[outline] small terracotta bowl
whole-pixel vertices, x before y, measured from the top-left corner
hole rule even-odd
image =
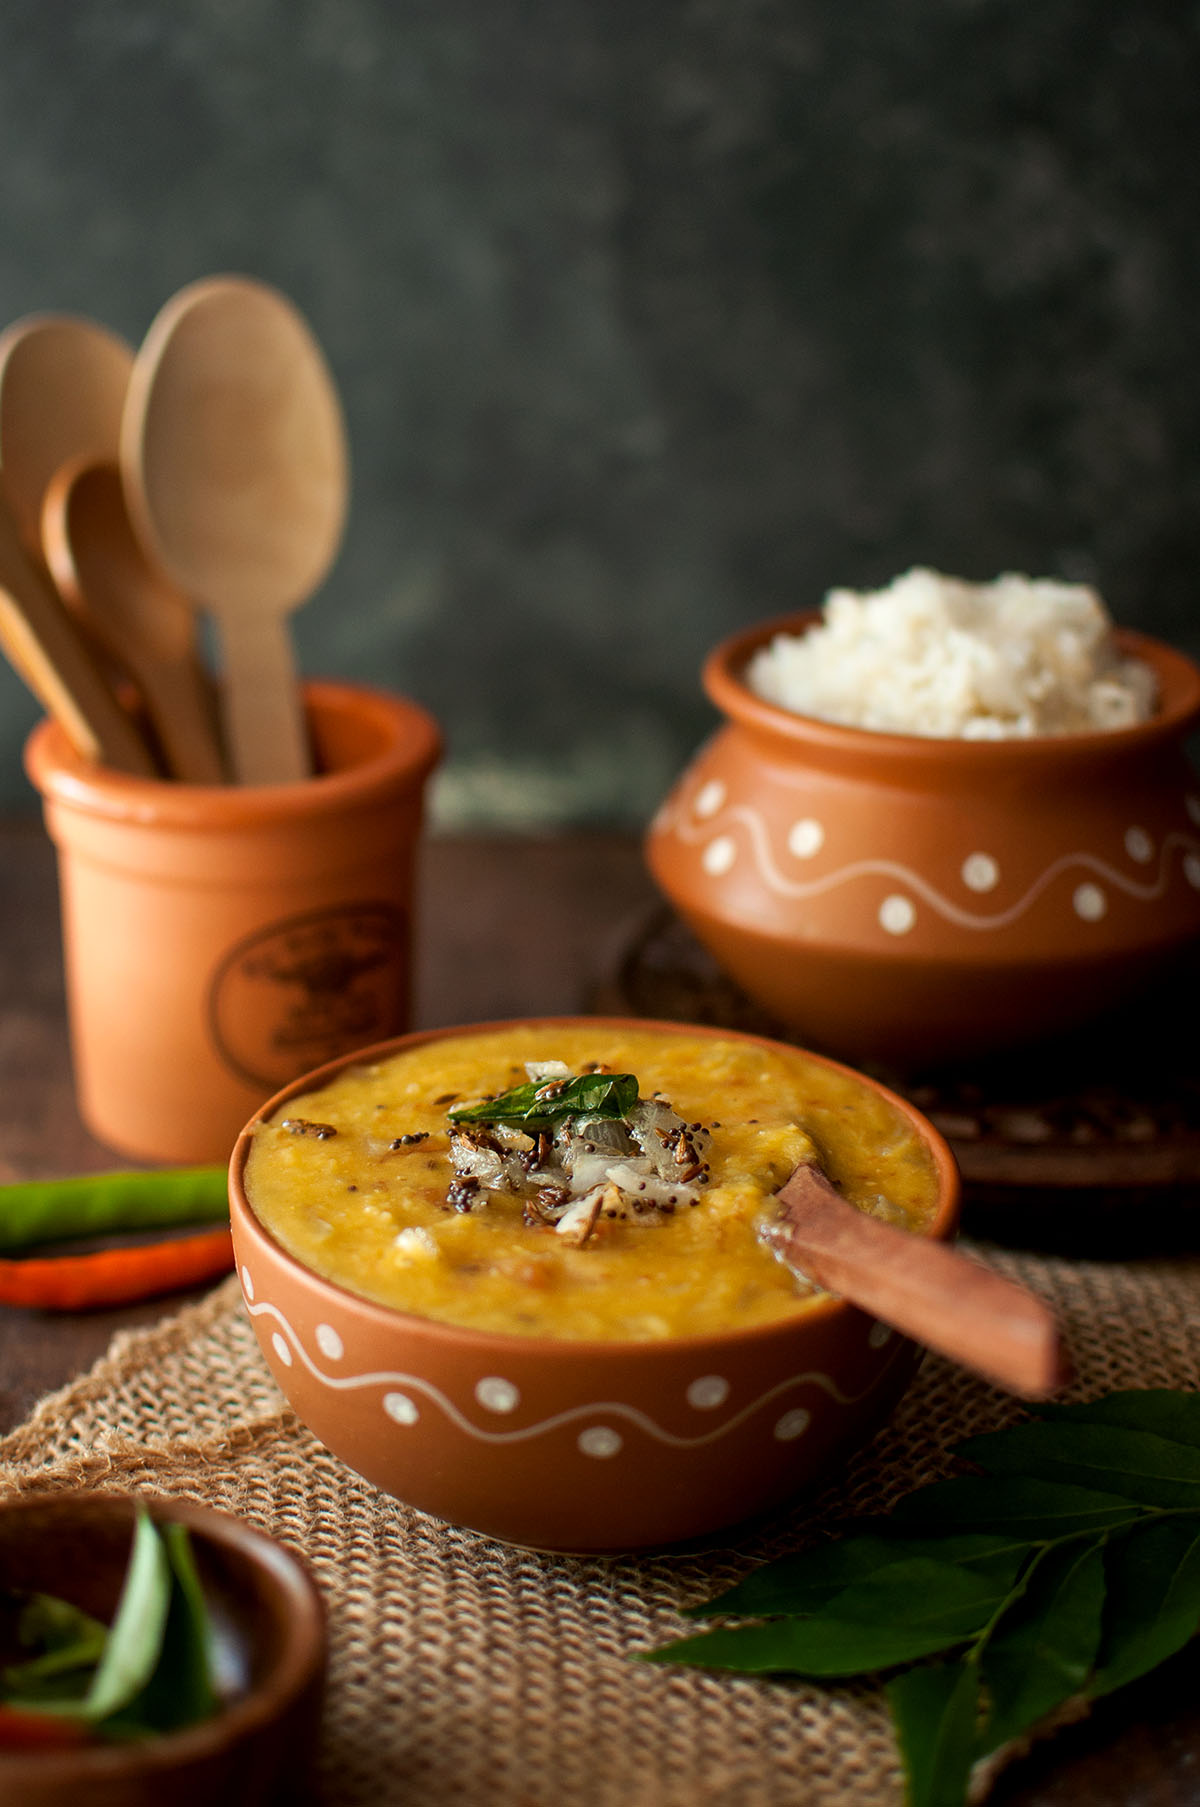
[[[742,676],[750,656],[779,632],[800,632],[817,618],[805,616],[761,624],[718,645],[704,667],[704,685],[727,721],[681,776],[649,830],[645,854],[655,880],[699,938],[751,997],[809,1043],[853,1059],[880,1058],[907,1071],[1064,1032],[1133,995],[1196,945],[1200,930],[1200,781],[1185,756],[1183,738],[1200,717],[1200,669],[1182,654],[1133,631],[1117,636],[1124,654],[1150,663],[1160,682],[1160,709],[1149,723],[1114,731],[996,742],[894,735],[840,726],[788,711],[751,693]]]
[[[380,1488],[429,1513],[515,1544],[583,1553],[643,1548],[698,1538],[772,1507],[825,1474],[835,1460],[866,1439],[895,1404],[918,1366],[919,1350],[854,1307],[824,1295],[795,1318],[744,1331],[652,1342],[576,1341],[482,1332],[417,1317],[361,1298],[308,1270],[282,1248],[254,1217],[242,1184],[254,1123],[235,1146],[229,1174],[233,1238],[246,1305],[266,1359],[295,1412],[330,1450]],[[912,1106],[886,1092],[931,1150],[940,1189],[930,1235],[950,1241],[957,1227],[958,1173],[944,1140]],[[258,1113],[264,1118],[348,1067],[471,1030],[445,1029],[403,1037],[333,1063],[281,1092]],[[618,1029],[635,1026],[616,1019],[548,1019],[548,1029],[583,1022]],[[639,1024],[669,1034],[726,1034],[674,1024]]]
[[[325,1676],[325,1618],[321,1598],[305,1569],[276,1542],[228,1515],[184,1502],[150,1498],[141,1501],[156,1520],[186,1524],[223,1659],[244,1677],[243,1691],[215,1717],[203,1723],[141,1742],[102,1744],[74,1749],[0,1753],[0,1799],[6,1807],[60,1807],[67,1801],[102,1807],[247,1807],[306,1799]],[[19,1496],[0,1504],[0,1586],[57,1594],[107,1622],[114,1613],[127,1561],[138,1500],[127,1494],[48,1492]]]

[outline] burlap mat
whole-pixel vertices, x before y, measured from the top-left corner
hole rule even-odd
[[[33,1486],[120,1487],[193,1499],[238,1513],[306,1556],[326,1594],[331,1620],[330,1683],[318,1787],[328,1807],[479,1803],[481,1807],[697,1807],[827,1807],[897,1807],[902,1787],[883,1699],[867,1685],[827,1689],[634,1664],[629,1655],[687,1630],[676,1609],[705,1599],[758,1563],[855,1514],[886,1508],[900,1493],[947,1470],[946,1449],[962,1437],[1010,1421],[1019,1407],[931,1357],[890,1425],[830,1488],[764,1525],[727,1535],[719,1544],[639,1558],[567,1560],[513,1549],[443,1524],[381,1496],[325,1452],[282,1405],[230,1281],[204,1302],[149,1331],[121,1336],[89,1375],[45,1401],[26,1424],[0,1443],[0,1494]],[[1049,1298],[1068,1327],[1080,1398],[1121,1386],[1200,1386],[1200,1260],[1109,1267],[992,1253],[995,1264]]]

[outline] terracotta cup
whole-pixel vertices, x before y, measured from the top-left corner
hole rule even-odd
[[[160,1162],[223,1162],[249,1112],[287,1080],[338,1054],[406,1027],[410,989],[412,889],[425,783],[441,751],[437,726],[425,711],[401,697],[346,683],[314,682],[304,689],[317,775],[300,783],[250,787],[189,785],[128,776],[82,759],[53,721],[38,725],[26,746],[26,769],[43,797],[47,827],[58,849],[65,963],[77,1095],[81,1114],[95,1136],[129,1156]]]

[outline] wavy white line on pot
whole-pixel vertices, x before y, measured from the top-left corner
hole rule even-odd
[[[776,864],[765,822],[758,811],[737,803],[695,826],[677,812],[670,826],[680,840],[691,845],[703,842],[709,845],[737,822],[745,828],[759,873],[768,887],[781,895],[798,900],[820,896],[863,877],[881,877],[904,886],[949,921],[963,928],[988,932],[1009,926],[1032,907],[1037,898],[1064,872],[1083,869],[1139,901],[1155,902],[1165,894],[1169,882],[1172,850],[1180,847],[1190,858],[1200,858],[1200,840],[1175,830],[1164,836],[1159,852],[1158,873],[1151,882],[1138,882],[1099,857],[1082,850],[1065,853],[1048,865],[1017,902],[1003,911],[984,913],[965,910],[909,867],[888,859],[859,859],[812,880],[790,880]],[[716,877],[731,869],[732,861],[722,861]],[[1189,880],[1200,889],[1200,868],[1194,880],[1188,871]]]
[[[466,1434],[486,1443],[507,1444],[528,1440],[583,1419],[619,1417],[665,1445],[692,1449],[719,1440],[784,1393],[804,1385],[817,1386],[843,1407],[859,1403],[877,1388],[905,1346],[903,1338],[888,1337],[892,1350],[868,1385],[858,1393],[844,1394],[831,1377],[819,1371],[806,1371],[779,1382],[715,1428],[695,1436],[681,1436],[663,1428],[641,1410],[621,1402],[597,1401],[571,1408],[524,1427],[500,1431],[485,1430],[472,1423],[437,1386],[420,1376],[404,1372],[376,1371],[353,1375],[332,1375],[317,1366],[284,1314],[271,1302],[246,1303],[250,1317],[266,1315],[274,1319],[286,1335],[287,1342],[314,1379],[331,1390],[350,1390],[368,1387],[401,1388],[421,1394]],[[280,1346],[284,1339],[278,1332],[272,1342],[285,1365],[291,1365]]]

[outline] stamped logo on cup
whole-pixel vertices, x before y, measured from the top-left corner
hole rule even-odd
[[[220,962],[209,987],[208,1014],[213,1039],[222,1060],[239,1078],[268,1092],[346,1051],[384,1039],[402,1030],[407,1002],[408,940],[405,916],[392,904],[368,902],[340,905],[287,918],[264,927],[237,943]]]

